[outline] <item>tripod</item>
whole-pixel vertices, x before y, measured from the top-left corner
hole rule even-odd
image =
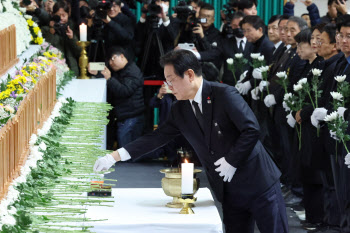
[[[88,53],[89,61],[94,62],[98,61],[100,62],[104,62],[106,53],[105,52],[105,46],[103,37],[102,26],[103,24],[96,23],[96,25],[94,28],[92,35],[94,35],[93,39],[91,39],[91,43],[90,48]]]

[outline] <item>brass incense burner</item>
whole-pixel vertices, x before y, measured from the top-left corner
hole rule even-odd
[[[161,179],[162,186],[164,193],[168,196],[173,197],[173,198],[172,202],[167,203],[166,206],[172,208],[183,208],[183,202],[180,202],[181,194],[182,196],[181,189],[181,169],[179,168],[166,168],[168,169],[164,169],[160,170],[160,172],[165,174],[165,177]],[[194,193],[193,194],[197,192],[199,188],[200,182],[199,178],[196,178],[196,174],[201,172],[202,170],[198,169],[194,169],[193,189]]]

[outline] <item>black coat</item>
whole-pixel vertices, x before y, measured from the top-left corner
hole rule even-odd
[[[134,33],[134,25],[131,19],[125,15],[120,12],[116,17],[112,18],[110,22],[104,26],[103,30],[104,36],[106,53],[108,53],[108,49],[114,46],[118,46],[122,47],[125,51],[125,56],[129,61],[133,61],[135,56],[134,53],[133,43]]]
[[[203,80],[202,101],[203,115],[205,123],[204,134],[202,133],[189,101],[177,101],[173,106],[167,122],[150,134],[144,136],[125,146],[125,148],[130,154],[133,160],[164,145],[178,135],[182,134],[192,146],[199,158],[201,163],[207,174],[210,183],[219,201],[223,202],[223,189],[224,185],[223,178],[215,171],[216,167],[214,164],[217,160],[224,156],[227,162],[238,169],[237,170],[231,182],[226,184],[225,188],[238,195],[251,195],[255,197],[259,196],[276,182],[277,182],[280,176],[280,172],[258,139],[260,129],[254,114],[235,88],[224,84],[210,82]]]
[[[129,62],[123,69],[116,72],[112,72],[112,77],[107,81],[108,101],[114,108],[114,113],[117,118],[117,121],[120,121],[137,116],[143,113],[144,108],[143,89],[143,76],[141,72],[134,62]]]

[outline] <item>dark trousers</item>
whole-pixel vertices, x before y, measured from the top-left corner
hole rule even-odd
[[[304,198],[303,201],[305,209],[306,219],[308,222],[313,223],[321,223],[323,220],[324,215],[323,202],[323,188],[322,184],[313,184],[303,183]]]
[[[118,148],[123,147],[129,143],[135,140],[142,135],[144,123],[144,115],[140,115],[135,117],[129,118],[123,121],[117,122],[117,134]]]
[[[255,224],[256,223],[261,233],[288,233],[288,223],[284,201],[280,187],[280,182],[277,182],[263,193],[255,197],[237,192],[238,191],[232,192],[225,187],[224,194],[224,199],[222,204],[223,208],[223,221],[225,225],[226,233],[253,233]]]

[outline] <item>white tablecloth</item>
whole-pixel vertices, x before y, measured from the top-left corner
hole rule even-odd
[[[197,199],[196,205],[193,209],[196,214],[190,215],[179,214],[180,209],[164,207],[169,202],[173,199],[165,195],[161,188],[126,188],[124,189],[113,189],[112,193],[115,199],[114,207],[100,207],[92,206],[88,207],[86,217],[94,219],[108,219],[107,221],[97,222],[93,222],[94,227],[90,231],[101,233],[215,233],[222,233],[222,223],[217,209],[211,194],[208,188],[200,188],[196,195]]]
[[[63,98],[67,98],[71,97],[74,100],[78,102],[107,102],[107,94],[106,79],[74,79],[67,84],[62,92]],[[104,126],[103,141],[100,149],[106,149],[106,143],[107,135],[106,126]]]

